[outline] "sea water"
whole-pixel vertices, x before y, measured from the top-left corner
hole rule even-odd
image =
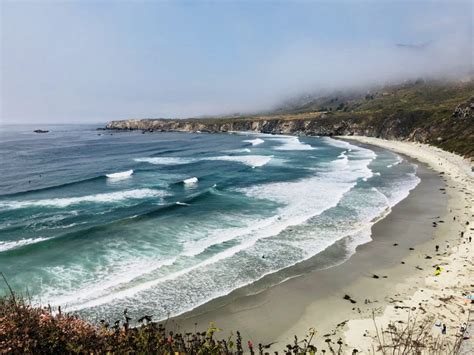
[[[37,134],[28,126],[3,126],[0,132],[0,268],[15,291],[29,294],[35,304],[61,305],[64,310],[78,313],[93,320],[118,317],[126,307],[130,313],[153,315],[156,320],[179,314],[269,275],[277,274],[307,259],[316,259],[327,249],[345,239],[345,258],[354,252],[357,245],[370,241],[371,224],[384,216],[419,183],[415,165],[392,152],[364,147],[326,137],[299,137],[244,133],[227,134],[156,133],[97,131],[97,126],[67,126],[48,126],[48,134]],[[7,293],[3,285],[0,292]]]

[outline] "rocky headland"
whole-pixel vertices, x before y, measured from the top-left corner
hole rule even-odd
[[[454,83],[418,81],[356,93],[337,93],[322,97],[312,98],[286,105],[269,113],[254,115],[224,117],[177,119],[132,119],[111,121],[106,125],[106,129],[119,130],[140,130],[144,132],[167,132],[171,131],[213,133],[221,132],[248,131],[273,134],[286,134],[316,136],[356,135],[395,140],[404,140],[430,144],[466,157],[474,157],[474,90],[474,80]]]

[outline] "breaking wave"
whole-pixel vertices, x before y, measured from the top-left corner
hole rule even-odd
[[[69,206],[84,203],[101,203],[105,204],[110,203],[115,203],[126,200],[140,199],[156,197],[163,197],[167,195],[167,193],[161,190],[151,189],[147,188],[138,189],[97,194],[77,197],[59,198],[36,200],[14,201],[4,201],[0,202],[0,208],[9,209],[16,209],[36,207],[64,208]]]
[[[244,142],[249,143],[253,146],[259,145],[265,142],[263,141],[265,140],[258,138],[251,140],[244,140]]]

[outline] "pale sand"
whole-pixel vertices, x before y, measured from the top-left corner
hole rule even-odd
[[[180,331],[194,330],[196,322],[199,329],[205,328],[212,321],[222,328],[224,336],[233,330],[239,329],[244,338],[263,343],[278,342],[270,349],[281,351],[287,343],[292,342],[294,334],[303,337],[311,326],[319,332],[315,343],[320,347],[325,347],[324,340],[330,338],[334,341],[343,336],[347,352],[354,348],[361,350],[371,348],[372,310],[379,316],[382,327],[388,319],[407,318],[406,309],[395,310],[393,304],[406,306],[415,302],[415,313],[419,308],[419,297],[423,298],[423,308],[448,325],[448,336],[454,334],[467,314],[460,293],[474,287],[467,282],[474,275],[472,260],[466,260],[474,243],[458,245],[460,230],[466,230],[466,221],[472,218],[472,187],[472,176],[467,163],[460,158],[427,146],[421,146],[411,143],[391,142],[361,137],[346,137],[390,149],[425,162],[435,170],[445,172],[446,185],[437,173],[428,171],[421,165],[418,173],[422,181],[386,218],[375,224],[372,230],[372,242],[359,246],[356,253],[343,264],[320,271],[318,261],[324,257],[324,253],[313,259],[291,268],[298,276],[254,294],[256,287],[252,285],[235,291],[229,295],[212,301],[171,321]],[[435,263],[448,263],[440,277],[431,277]],[[451,293],[458,297],[437,308],[440,298]],[[358,301],[354,305],[342,298],[346,293]],[[440,255],[435,255],[434,248],[435,244],[440,245]],[[444,220],[434,228],[431,222]],[[472,232],[468,226],[464,239]],[[372,278],[372,274],[380,275],[379,279]],[[449,195],[449,209],[445,204]],[[256,283],[264,283],[270,276]],[[329,259],[333,248],[328,248]],[[425,259],[428,254],[433,259]]]
[[[395,323],[399,321],[407,321],[409,314],[421,322],[425,319],[431,322],[439,320],[447,326],[447,339],[453,342],[458,335],[459,325],[468,321],[469,313],[473,309],[472,305],[464,302],[463,293],[474,293],[474,267],[473,263],[474,253],[473,242],[469,243],[468,238],[473,237],[474,207],[473,201],[474,183],[471,163],[454,154],[426,145],[408,142],[388,141],[374,138],[362,137],[343,137],[365,143],[375,145],[408,155],[422,162],[426,163],[433,169],[439,172],[444,172],[449,186],[449,208],[457,223],[464,235],[462,239],[456,235],[449,251],[433,259],[433,263],[440,264],[444,269],[441,275],[435,277],[431,270],[420,283],[410,278],[396,287],[400,294],[400,301],[386,307],[381,314],[376,316],[375,321],[379,327],[386,327],[390,323]],[[365,352],[370,352],[374,343],[373,339],[376,333],[373,319],[354,319],[348,322],[344,335],[346,342]],[[435,337],[439,337],[440,329],[435,326],[430,329]],[[410,285],[416,285],[414,294]],[[456,233],[455,229],[443,233]],[[402,306],[409,308],[395,308],[395,305]]]

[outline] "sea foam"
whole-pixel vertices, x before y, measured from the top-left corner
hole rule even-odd
[[[317,149],[310,145],[301,142],[298,137],[290,136],[283,136],[275,138],[271,138],[271,140],[281,143],[282,144],[274,148],[276,150],[286,151],[297,150],[312,150]]]
[[[240,156],[231,156],[227,155],[225,156],[221,156],[205,158],[207,160],[218,160],[225,161],[238,162],[249,166],[254,168],[263,166],[270,162],[272,160],[273,156],[252,155]]]
[[[107,179],[108,178],[115,179],[122,179],[130,177],[134,172],[134,170],[129,170],[121,172],[106,174]]]
[[[265,140],[258,138],[256,138],[252,140],[244,140],[244,142],[249,143],[253,146],[259,145],[265,142],[263,141]]]
[[[157,165],[179,165],[192,163],[192,162],[196,160],[194,158],[180,157],[146,157],[142,158],[135,158],[134,161],[139,162],[144,162]]]
[[[156,197],[163,197],[167,195],[165,191],[146,188],[138,189],[121,191],[76,197],[61,198],[57,198],[37,200],[13,201],[4,201],[0,202],[0,208],[13,209],[36,207],[41,207],[62,208],[82,203],[114,203],[126,200],[140,199]]]
[[[52,238],[41,237],[37,237],[39,238],[28,238],[16,241],[0,241],[0,252],[2,252],[13,249],[32,244],[41,243],[39,242],[45,241]]]
[[[176,314],[244,285],[254,281],[262,276],[293,264],[323,250],[333,243],[336,237],[345,236],[337,229],[331,237],[326,238],[325,230],[315,230],[311,237],[293,230],[302,226],[311,219],[340,204],[361,178],[365,179],[372,175],[369,165],[376,155],[369,150],[344,144],[346,150],[312,177],[306,177],[296,181],[264,183],[234,190],[253,199],[263,199],[277,202],[280,206],[276,215],[265,218],[250,218],[242,214],[241,219],[244,226],[211,230],[206,235],[195,240],[185,240],[182,249],[177,257],[147,265],[150,260],[143,261],[132,261],[117,268],[112,275],[107,275],[102,279],[98,278],[95,284],[87,285],[79,290],[58,298],[52,292],[50,298],[59,304],[67,304],[70,310],[76,310],[103,305],[107,307],[121,307],[120,298],[132,306],[137,299],[146,302],[157,299],[153,292],[168,295],[165,291],[171,291],[171,297],[164,297],[159,302],[160,309],[164,307],[168,313]],[[365,222],[390,202],[378,189],[368,189],[374,201],[378,201],[377,209],[368,209],[351,231],[360,233],[364,238],[354,233],[355,244],[370,238]],[[249,161],[243,162],[241,156],[213,157],[209,160],[231,160],[252,166]],[[361,196],[356,196],[345,208],[357,208]],[[246,264],[258,269],[253,274],[244,272]],[[189,289],[198,290],[196,297],[189,297]],[[301,254],[290,254],[292,249],[302,250]],[[187,264],[182,261],[193,259],[194,264]],[[232,273],[235,267],[239,268],[239,273]],[[229,245],[213,247],[231,241]],[[231,274],[231,282],[224,278]],[[370,201],[360,200],[368,206]],[[262,259],[262,253],[269,257]],[[278,252],[288,250],[288,254]],[[400,186],[403,191],[406,185]],[[276,248],[277,243],[282,249]],[[280,232],[291,233],[284,235]],[[207,158],[195,158],[201,160]]]
[[[193,177],[183,180],[183,183],[187,185],[197,184],[196,183],[198,182],[198,178],[196,177]]]
[[[341,167],[340,161],[348,157],[336,159],[329,165],[327,171],[316,176],[293,182],[285,182],[269,183],[236,190],[252,198],[272,200],[281,204],[277,215],[259,220],[254,220],[245,227],[216,231],[206,238],[185,244],[182,256],[193,257],[203,252],[211,246],[233,240],[237,241],[237,244],[191,266],[154,279],[136,284],[126,289],[102,291],[92,297],[82,299],[67,310],[74,310],[102,305],[117,299],[131,297],[138,293],[176,279],[190,273],[230,258],[235,255],[254,246],[259,241],[276,236],[289,227],[299,225],[331,208],[336,206],[342,198],[357,182],[359,178],[371,175],[371,170],[367,167],[373,158],[370,150],[364,150],[360,157]],[[322,249],[333,242],[328,241],[320,245]],[[295,194],[295,191],[304,191],[304,194]]]
[[[400,164],[403,162],[403,158],[401,158],[398,154],[396,157],[397,160],[395,162],[388,165],[387,164],[387,168],[390,168]]]

